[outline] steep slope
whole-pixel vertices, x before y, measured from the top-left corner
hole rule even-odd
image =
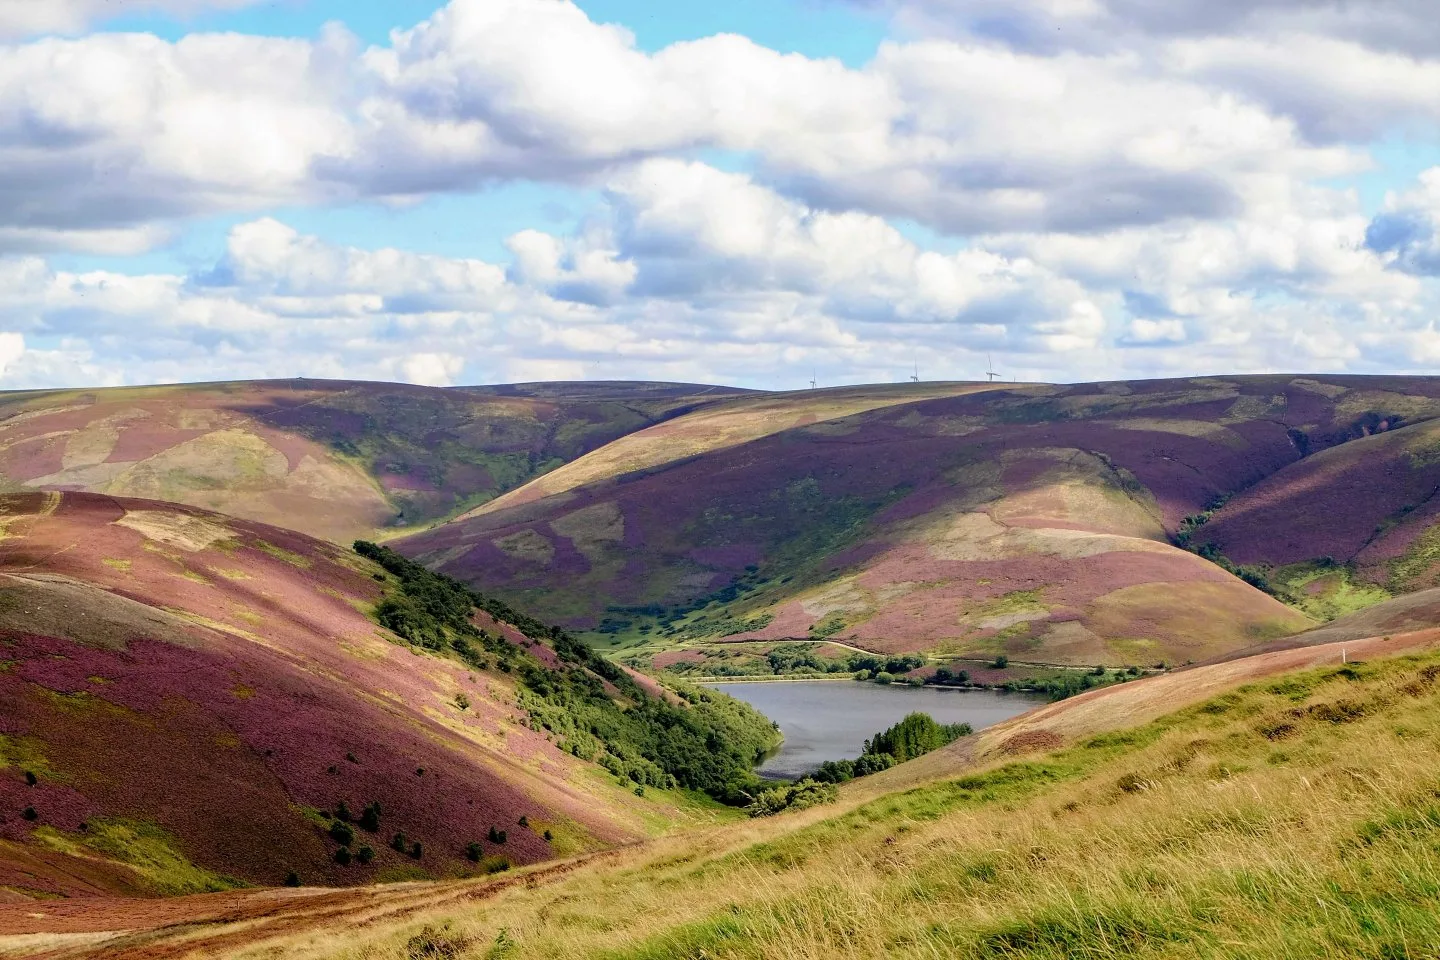
[[[0,499],[0,867],[0,898],[106,893],[184,893],[248,883],[279,884],[293,871],[302,883],[343,884],[468,873],[631,840],[686,814],[671,791],[655,790],[643,800],[597,767],[563,751],[519,703],[521,676],[556,677],[569,669],[551,649],[488,617],[478,619],[498,652],[463,663],[406,646],[366,614],[397,586],[393,576],[347,550],[289,531],[176,505],[87,494],[32,493]],[[347,830],[356,862],[336,862]],[[507,831],[505,843],[487,841],[491,828]],[[481,842],[479,863],[467,855],[470,842]],[[398,832],[407,838],[402,851],[389,845]]]
[[[631,431],[651,425],[674,412],[741,392],[720,388],[638,383],[544,384],[442,389],[395,384],[294,380],[0,394],[0,485],[9,489],[40,488],[96,492],[180,502],[281,525],[344,543],[389,528],[424,524],[478,504]]]
[[[928,383],[829,388],[796,393],[758,394],[713,403],[678,418],[629,434],[472,510],[467,516],[476,516],[566,492],[588,484],[648,470],[799,427],[885,407],[939,397],[964,395],[998,389],[994,384]]]
[[[438,956],[585,958],[935,957],[1024,958],[1203,956],[1287,960],[1295,956],[1418,957],[1440,937],[1434,899],[1434,767],[1439,762],[1440,631],[1367,644],[1367,663],[1340,666],[1335,647],[1264,655],[1242,663],[1201,667],[1089,694],[993,728],[987,734],[846,786],[838,804],[717,830],[687,833],[516,879],[344,893],[241,894],[189,899],[162,915],[141,905],[76,904],[73,909],[0,908],[0,947],[29,941],[74,955],[114,958],[281,956],[302,960],[362,955],[377,960]]]
[[[1228,501],[1195,534],[1196,543],[1210,544],[1237,563],[1264,566],[1276,581],[1320,602],[1357,581],[1397,593],[1440,585],[1440,535],[1435,529],[1440,510],[1440,421],[1405,422],[1435,415],[1440,403],[1421,397],[1386,396],[1374,391],[1362,391],[1363,402],[1342,398],[1352,412],[1362,407],[1397,412],[1360,426],[1374,433],[1302,459]],[[1371,602],[1385,595],[1371,590]]]
[[[1419,422],[1440,410],[1440,381],[1424,379],[1239,377],[1062,386],[1031,385],[902,403],[804,425],[621,474],[604,473],[546,496],[544,480],[470,516],[400,541],[398,548],[458,577],[521,600],[577,629],[659,647],[729,639],[831,638],[875,651],[981,656],[1080,664],[1199,660],[1303,629],[1313,621],[1171,542],[1216,499],[1247,490],[1286,468],[1405,417]],[[662,429],[682,434],[691,416],[715,416],[714,410],[675,419]],[[604,449],[573,464],[567,475],[605,457]]]

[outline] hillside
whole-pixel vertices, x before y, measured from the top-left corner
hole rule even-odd
[[[1093,693],[1017,718],[939,752],[847,785],[836,805],[672,837],[515,878],[347,893],[234,894],[175,903],[167,914],[103,904],[0,909],[0,939],[23,928],[37,945],[75,955],[119,958],[277,956],[306,960],[354,955],[362,943],[366,958],[464,957],[758,960],[773,956],[1027,958],[1201,956],[1280,959],[1298,956],[1424,957],[1413,945],[1436,943],[1433,776],[1440,740],[1440,630],[1363,643],[1365,662],[1340,665],[1337,646],[1258,655],[1236,663],[1194,668]]]
[[[1368,435],[1320,451],[1281,470],[1230,499],[1195,532],[1196,543],[1212,545],[1235,562],[1260,567],[1278,585],[1293,591],[1300,601],[1341,614],[1355,608],[1357,595],[1361,602],[1440,585],[1440,540],[1434,530],[1440,509],[1440,423],[1432,419],[1440,405],[1428,398],[1364,391],[1359,400],[1343,395],[1339,405],[1352,414],[1371,406],[1394,412],[1386,417],[1371,416],[1358,427]]]
[[[1110,665],[1195,662],[1304,629],[1336,610],[1288,606],[1175,543],[1223,533],[1225,516],[1277,477],[1349,452],[1402,423],[1419,432],[1440,408],[1440,379],[1271,376],[1071,385],[1010,385],[886,403],[857,413],[840,408],[778,431],[780,398],[734,400],[627,437],[455,521],[398,541],[398,549],[452,575],[530,606],[610,647],[667,653],[735,640],[827,639],[878,652]],[[1298,527],[1281,518],[1247,527],[1255,541],[1283,543]],[[764,411],[764,423],[742,430],[746,405]],[[1339,503],[1318,510],[1307,528],[1322,528]],[[1200,528],[1197,519],[1228,496],[1230,503]],[[1379,593],[1346,599],[1353,606],[1385,598]],[[1384,492],[1366,510],[1390,511]],[[666,446],[674,436],[702,438]]]
[[[298,380],[83,390],[0,393],[0,489],[59,489],[168,500],[280,525],[341,543],[397,528],[420,526],[475,506],[610,441],[685,409],[744,392],[704,386],[632,383],[540,384],[440,389],[399,384]]]
[[[443,583],[415,584],[346,549],[285,530],[178,505],[76,493],[31,493],[0,498],[0,868],[0,900],[107,894],[172,894],[285,881],[329,885],[473,874],[632,841],[676,822],[723,816],[715,804],[670,789],[665,756],[625,752],[626,734],[612,718],[679,717],[702,744],[707,728],[742,748],[745,734],[705,724],[710,707],[673,707],[654,700],[616,671],[612,682],[593,675],[555,638],[514,613],[498,620],[445,593]],[[552,716],[568,713],[609,727],[562,735]],[[378,626],[370,611],[412,636],[413,644]],[[640,797],[630,776],[614,777],[599,762],[654,786]],[[432,611],[446,602],[459,612],[443,622]]]

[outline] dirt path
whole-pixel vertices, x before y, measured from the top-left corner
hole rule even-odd
[[[162,899],[93,898],[0,906],[0,957],[25,957],[40,960],[74,960],[103,957],[107,960],[178,960],[190,957],[214,957],[228,951],[299,931],[340,926],[362,928],[380,923],[392,925],[412,915],[446,905],[483,900],[520,885],[533,887],[552,882],[587,864],[611,858],[638,845],[632,844],[574,859],[482,879],[427,883],[407,883],[347,889],[270,888]]]

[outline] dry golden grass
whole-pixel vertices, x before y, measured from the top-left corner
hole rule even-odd
[[[592,958],[1111,957],[1435,957],[1440,928],[1440,699],[1440,653],[1428,651],[1358,664],[1314,666],[1290,650],[1268,663],[1309,669],[1268,677],[1120,733],[1101,734],[1050,754],[995,760],[970,772],[870,798],[883,779],[847,792],[840,806],[678,836],[611,854],[547,882],[517,883],[478,903],[454,902],[395,920],[376,903],[376,915],[270,939],[257,927],[252,945],[227,952],[211,941],[194,955],[379,960],[421,957]],[[1155,702],[1174,689],[1137,683],[1126,695]],[[1211,679],[1246,676],[1224,663]]]

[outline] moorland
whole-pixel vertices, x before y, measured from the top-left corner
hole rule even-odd
[[[1282,375],[1080,384],[921,383],[770,393],[698,385],[603,383],[447,388],[307,380],[0,393],[0,955],[396,957],[1153,956],[1420,956],[1435,939],[1435,697],[1440,685],[1440,378]],[[1056,702],[979,731],[906,720],[800,784],[766,784],[752,770],[781,737],[767,717],[695,681],[736,676],[1031,689]]]

